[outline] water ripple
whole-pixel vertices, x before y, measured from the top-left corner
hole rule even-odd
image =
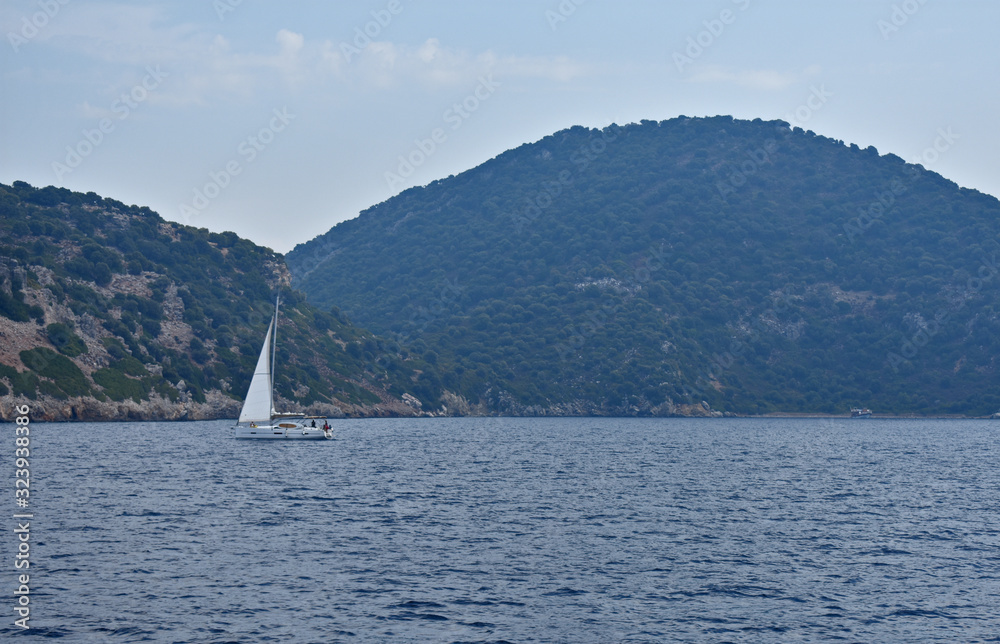
[[[32,631],[0,624],[0,637],[57,638],[66,642],[595,642],[976,642],[999,641],[1000,534],[998,425],[984,421],[816,421],[792,419],[509,419],[341,420],[337,440],[306,444],[234,441],[225,422],[33,425],[32,544]]]

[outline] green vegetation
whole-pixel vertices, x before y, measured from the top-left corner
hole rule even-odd
[[[142,401],[157,393],[175,402],[188,395],[193,402],[206,402],[206,393],[216,389],[236,400],[243,400],[279,291],[283,299],[277,392],[298,407],[315,402],[378,403],[377,390],[407,392],[423,362],[357,328],[338,312],[317,311],[302,295],[279,286],[287,275],[281,256],[228,232],[216,233],[167,222],[149,209],[54,187],[36,189],[23,181],[0,187],[0,322],[43,323],[42,334],[59,352],[39,346],[20,353],[26,371],[18,373],[15,365],[0,365],[0,391],[35,399],[39,394],[60,399],[77,396]],[[64,307],[76,320],[45,320],[45,311],[26,296]],[[390,351],[399,358],[389,368],[374,361]],[[84,339],[101,343],[105,350],[92,356]],[[88,378],[82,370],[84,355],[88,364],[103,365]],[[347,352],[344,348],[361,342],[372,348],[366,352]],[[432,401],[441,394],[438,390],[428,392]]]
[[[39,381],[38,377],[33,373],[28,371],[18,373],[11,378],[13,395],[18,396],[24,396],[32,400],[36,399]]]
[[[276,391],[299,406],[315,402],[375,405],[382,395],[413,394],[429,409],[441,406],[448,390],[501,413],[665,414],[681,403],[740,413],[783,411],[839,412],[860,404],[880,412],[984,415],[1000,410],[1000,307],[997,303],[1000,202],[901,160],[773,122],[682,118],[595,130],[575,127],[513,150],[458,176],[409,190],[297,248],[286,258],[300,292],[287,289],[283,257],[234,235],[172,224],[146,208],[58,188],[0,184],[0,324],[17,324],[53,344],[20,352],[21,364],[0,365],[0,394],[142,401],[157,393],[171,400],[205,401],[212,390],[242,400],[279,291],[283,298]],[[61,311],[58,321],[45,318],[53,306]],[[347,316],[381,335],[354,326]]]
[[[30,306],[24,303],[24,295],[19,280],[15,279],[10,282],[11,291],[9,295],[4,288],[7,281],[4,277],[0,282],[0,316],[19,322],[26,322],[32,319],[41,320],[44,315],[44,311],[36,305]]]
[[[43,387],[43,392],[59,397],[78,396],[87,395],[91,390],[87,379],[81,370],[68,358],[45,347],[39,347],[34,349],[21,351],[19,355],[22,363],[38,375],[50,380],[44,380],[40,383]]]
[[[0,363],[0,396],[7,395],[11,391],[3,382],[3,378],[12,383],[17,377],[17,370],[7,365]]]
[[[93,375],[93,380],[103,388],[106,395],[114,401],[121,401],[130,398],[139,403],[148,396],[149,390],[145,383],[141,380],[131,378],[119,369],[109,367],[96,370]]]
[[[69,325],[62,323],[51,323],[46,328],[48,338],[60,353],[72,358],[87,352],[87,347],[81,338],[75,334]]]
[[[1000,202],[894,157],[789,127],[787,123],[683,118],[595,130],[575,127],[503,154],[466,173],[406,191],[290,252],[286,258],[297,285],[317,307],[336,306],[364,325],[409,347],[428,364],[413,384],[432,392],[447,388],[506,412],[525,413],[583,400],[597,413],[644,414],[659,406],[706,401],[715,409],[740,413],[787,411],[844,413],[852,405],[866,405],[879,412],[985,415],[1000,410],[1000,306],[996,301]],[[359,345],[351,348],[392,367],[395,355]]]

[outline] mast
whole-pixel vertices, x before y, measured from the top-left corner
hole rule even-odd
[[[276,346],[278,319],[278,311],[280,303],[280,294],[276,298],[274,318],[274,333],[272,341],[272,345],[271,368],[270,373],[271,395],[272,406],[271,413],[273,417],[275,411],[273,405],[274,397],[273,386],[275,375],[275,368]]]

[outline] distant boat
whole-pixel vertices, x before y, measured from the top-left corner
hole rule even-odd
[[[238,439],[333,439],[332,432],[324,417],[307,417],[301,413],[279,413],[274,410],[273,397],[273,380],[279,299],[276,302],[274,316],[270,323],[248,391],[237,424],[234,428],[234,437]],[[323,420],[323,427],[317,427],[316,420]]]
[[[867,408],[851,408],[851,418],[868,418],[872,416],[871,410]]]

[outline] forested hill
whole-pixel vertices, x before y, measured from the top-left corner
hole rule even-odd
[[[320,308],[335,306],[376,333],[393,334],[439,368],[443,386],[500,412],[654,414],[702,408],[739,413],[786,411],[843,413],[856,404],[891,413],[987,415],[1000,409],[998,284],[1000,202],[898,158],[774,122],[685,117],[597,130],[575,127],[507,152],[465,173],[406,191],[294,249],[286,258],[296,285]]]
[[[0,186],[0,411],[9,420],[15,404],[29,404],[34,419],[84,420],[236,418],[273,312],[275,294],[282,293],[276,385],[278,411],[308,410],[335,415],[416,414],[418,398],[439,399],[441,391],[422,391],[417,361],[407,361],[370,333],[354,327],[337,313],[323,313],[289,288],[290,277],[281,256],[228,232],[219,234],[167,222],[149,209],[51,187],[38,190],[23,182]]]

